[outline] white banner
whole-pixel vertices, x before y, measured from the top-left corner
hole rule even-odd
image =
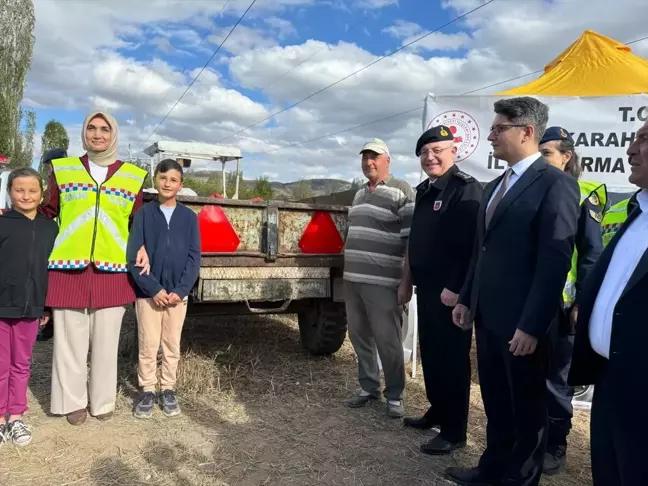
[[[630,192],[637,189],[628,182],[629,168],[626,151],[634,139],[636,131],[648,120],[648,94],[608,97],[535,97],[550,107],[549,126],[560,126],[571,132],[583,169],[582,180],[606,183],[610,192]],[[487,139],[495,114],[493,110],[494,102],[505,97],[499,96],[435,96],[431,94],[426,97],[423,119],[423,129],[442,124],[448,126],[454,135],[458,150],[457,155],[460,168],[482,182],[487,182],[502,174],[507,164],[493,157],[490,143]]]

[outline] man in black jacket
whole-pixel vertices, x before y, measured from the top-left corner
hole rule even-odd
[[[509,163],[506,172],[486,186],[479,210],[477,233],[470,269],[453,316],[456,325],[466,327],[475,322],[480,385],[487,419],[487,445],[477,468],[449,468],[446,472],[449,478],[461,484],[473,485],[494,484],[510,486],[537,485],[540,479],[547,439],[546,372],[550,329],[561,303],[561,295],[572,257],[579,213],[579,187],[575,179],[547,163],[538,153],[538,144],[544,132],[548,118],[548,107],[533,97],[503,99],[495,103],[496,116],[489,136],[495,157]]]
[[[645,463],[647,448],[648,425],[634,411],[639,411],[637,390],[646,379],[645,373],[648,368],[645,345],[648,340],[648,306],[645,301],[648,296],[648,122],[636,134],[635,140],[628,150],[631,173],[629,181],[642,189],[636,195],[637,205],[606,248],[593,271],[586,281],[579,298],[579,313],[569,381],[571,385],[595,385],[591,419],[591,447],[593,482],[595,486],[641,486],[647,484]]]
[[[472,338],[472,329],[466,330],[453,326],[452,310],[455,306],[469,266],[475,232],[477,215],[483,187],[476,179],[462,171],[455,164],[456,149],[450,127],[438,126],[428,130],[419,138],[415,154],[420,157],[421,166],[428,178],[417,187],[416,202],[410,234],[407,261],[398,296],[403,295],[413,282],[417,289],[418,328],[425,387],[430,407],[422,417],[404,419],[404,425],[420,429],[440,427],[440,434],[421,446],[422,452],[434,455],[446,454],[465,446],[470,393],[471,368],[469,355]]]

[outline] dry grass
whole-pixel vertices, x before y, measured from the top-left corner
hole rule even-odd
[[[24,451],[5,446],[0,451],[4,467],[0,472],[0,485],[31,486],[57,485],[132,486],[148,484],[190,486],[276,485],[447,485],[440,477],[444,467],[456,464],[474,464],[483,447],[484,421],[478,387],[473,387],[469,447],[449,458],[434,458],[420,454],[417,447],[429,435],[403,428],[400,422],[386,419],[383,403],[354,411],[345,407],[343,402],[355,389],[355,359],[348,341],[332,359],[312,359],[300,349],[296,324],[291,317],[264,317],[190,320],[183,335],[184,360],[178,373],[184,416],[170,421],[157,412],[150,421],[138,421],[131,417],[132,399],[136,390],[135,360],[127,345],[136,342],[132,319],[124,325],[117,417],[104,424],[90,418],[83,427],[73,428],[60,418],[48,416],[51,343],[39,344],[35,350],[29,419],[35,430],[35,443]],[[590,484],[588,454],[588,415],[579,413],[572,433],[567,473],[543,482],[547,485],[573,486]],[[418,413],[426,405],[421,374],[408,383],[406,405],[410,413]]]

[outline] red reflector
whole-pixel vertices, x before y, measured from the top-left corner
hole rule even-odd
[[[221,207],[216,205],[205,205],[198,216],[201,241],[201,251],[206,253],[215,252],[234,252],[238,248],[240,241],[236,233],[230,223]]]
[[[301,238],[298,245],[302,252],[308,254],[340,254],[344,246],[344,242],[333,220],[329,213],[319,211],[314,213]]]

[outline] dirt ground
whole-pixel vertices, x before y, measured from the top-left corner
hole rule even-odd
[[[149,421],[137,421],[130,413],[136,389],[135,358],[126,351],[121,358],[118,406],[115,418],[106,424],[90,418],[83,427],[70,427],[64,418],[48,416],[51,367],[51,343],[38,343],[35,350],[28,419],[34,430],[34,444],[22,450],[5,445],[0,448],[0,486],[84,486],[130,486],[153,484],[161,486],[312,485],[447,485],[441,476],[447,465],[474,465],[484,445],[484,420],[478,386],[473,386],[469,447],[447,458],[435,458],[418,453],[419,444],[432,434],[405,429],[400,421],[386,418],[384,402],[356,411],[345,407],[345,399],[356,390],[354,353],[348,341],[332,358],[312,359],[301,350],[296,322],[292,316],[270,316],[248,318],[194,319],[188,322],[183,337],[184,360],[180,370],[180,390],[184,416],[166,420],[158,410]],[[566,473],[542,481],[546,485],[574,486],[591,484],[588,453],[588,414],[577,412]],[[411,414],[417,414],[426,408],[421,374],[407,384],[406,409]],[[124,326],[122,341],[124,350],[136,339],[130,319]]]

